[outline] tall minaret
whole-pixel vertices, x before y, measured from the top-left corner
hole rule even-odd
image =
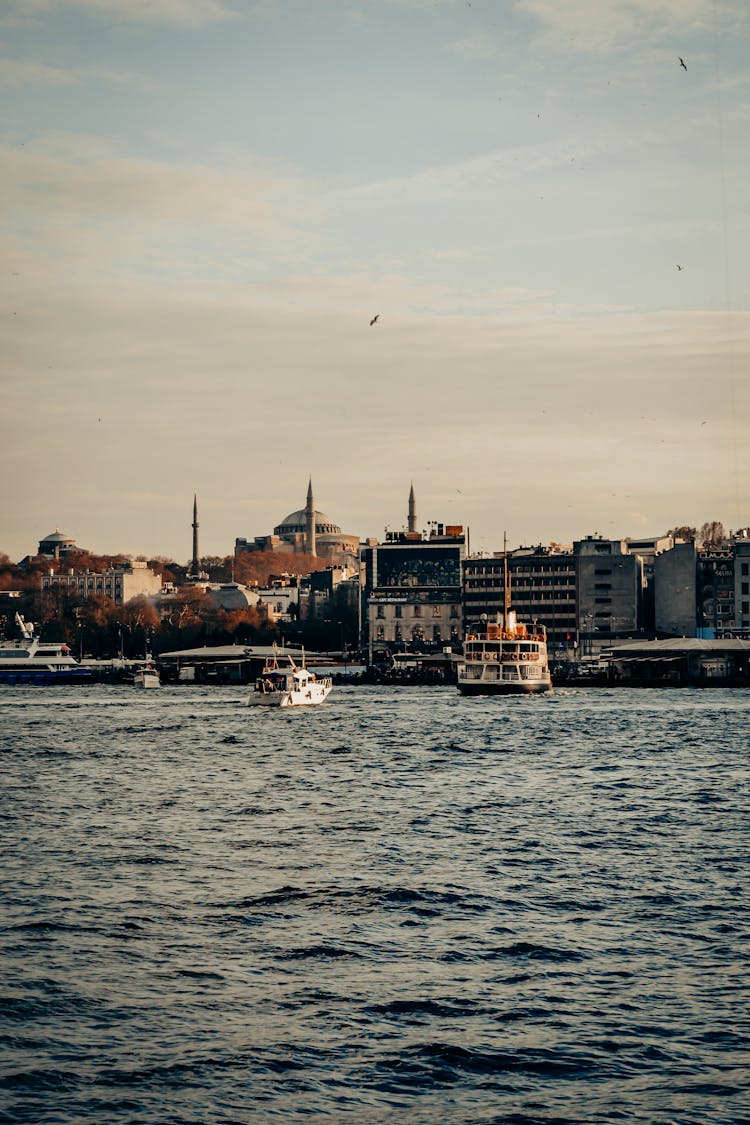
[[[187,576],[189,578],[197,579],[201,576],[201,572],[198,554],[199,549],[198,544],[198,529],[199,527],[197,513],[197,494],[194,494],[193,519],[192,527],[193,531],[193,549],[192,560],[188,569]]]
[[[417,520],[416,505],[413,486],[413,483],[410,489],[408,509],[408,533],[414,533],[417,531]]]
[[[310,476],[305,510],[306,526],[306,552],[312,556],[316,556],[316,543],[315,510],[311,480]]]

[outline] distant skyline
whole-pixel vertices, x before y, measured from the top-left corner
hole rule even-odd
[[[301,507],[310,475],[317,505],[347,532],[377,536],[406,524],[409,483],[414,482],[420,526],[432,519],[470,527],[472,550],[499,550],[505,529],[511,544],[661,534],[671,526],[720,519],[727,529],[750,525],[750,206],[746,186],[750,179],[750,8],[740,0],[359,0],[6,0],[0,20],[2,254],[2,372],[0,550],[19,560],[56,526],[93,551],[190,558],[192,497],[198,495],[201,555],[227,555],[236,537],[266,534],[288,512]]]

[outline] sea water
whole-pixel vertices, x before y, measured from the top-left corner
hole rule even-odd
[[[243,689],[180,686],[143,694],[126,687],[4,688],[0,696],[1,842],[0,1121],[41,1125],[163,1125],[289,1121],[416,1123],[515,1123],[652,1122],[726,1125],[750,1121],[750,923],[748,903],[750,691],[566,689],[531,698],[465,699],[453,688],[337,687],[323,707],[270,713],[244,706]]]

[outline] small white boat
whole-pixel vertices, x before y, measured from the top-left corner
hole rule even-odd
[[[146,689],[156,688],[160,687],[160,677],[157,669],[153,664],[148,664],[136,672],[133,678],[133,682],[136,687]]]
[[[324,701],[332,690],[332,680],[330,676],[318,677],[304,666],[298,666],[289,654],[283,654],[280,658],[277,653],[257,679],[246,701],[248,706],[285,707],[318,705]]]

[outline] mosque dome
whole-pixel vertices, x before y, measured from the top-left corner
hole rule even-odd
[[[55,532],[51,533],[40,540],[41,543],[58,544],[71,544],[75,541],[68,536],[56,529]]]
[[[294,534],[305,533],[307,529],[307,514],[304,508],[288,514],[281,523],[274,528],[274,535],[281,537]],[[324,535],[329,534],[338,535],[342,534],[341,528],[331,521],[330,517],[315,509],[315,529],[316,535]]]

